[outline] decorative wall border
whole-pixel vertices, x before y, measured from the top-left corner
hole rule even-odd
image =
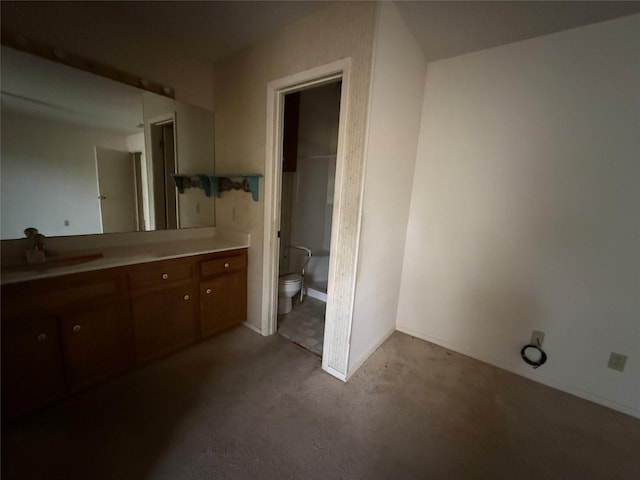
[[[28,39],[21,35],[8,31],[3,28],[0,36],[0,40],[3,45],[59,63],[116,81],[144,90],[170,98],[175,98],[175,92],[173,88],[112,67],[55,47],[32,39]]]

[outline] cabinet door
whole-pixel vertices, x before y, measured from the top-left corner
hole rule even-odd
[[[2,375],[2,416],[5,420],[43,405],[66,394],[66,386],[57,321],[55,317],[40,317],[42,318],[3,319],[1,347]]]
[[[88,307],[69,313],[64,314],[61,318],[61,323],[63,351],[70,390],[74,390],[95,383],[126,369],[128,357],[126,349],[127,343],[122,332],[122,314],[120,304],[116,302]]]
[[[156,291],[132,298],[131,305],[135,339],[137,362],[144,362],[163,355],[195,342],[196,338],[197,300],[193,295],[194,288],[190,285]]]
[[[200,297],[201,301],[201,332],[203,337],[208,336],[242,322],[246,320],[246,272],[237,272],[201,281]]]

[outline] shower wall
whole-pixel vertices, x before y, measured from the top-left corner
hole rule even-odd
[[[298,245],[310,248],[314,256],[307,269],[306,283],[317,283],[326,285],[331,234],[339,114],[340,94],[340,83],[334,83],[300,92],[298,140],[298,151],[295,172],[283,172],[282,189],[281,222],[281,273],[300,270],[304,257],[301,252],[284,250],[285,245]]]

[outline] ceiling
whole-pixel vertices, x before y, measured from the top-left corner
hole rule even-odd
[[[640,12],[640,1],[403,1],[396,2],[401,13],[423,50],[427,61],[446,58]],[[214,61],[263,38],[292,22],[332,3],[325,1],[209,1],[199,2],[179,1],[143,2],[100,2],[94,6],[108,13],[115,14],[124,22],[155,35],[160,34],[183,50]]]
[[[133,31],[158,39],[191,56],[216,61],[233,52],[269,36],[286,25],[334,3],[329,1],[124,1],[32,2],[4,0],[0,2],[2,26],[12,30],[19,29],[25,18],[36,17],[47,23],[56,18],[82,25],[82,20],[91,17],[107,25],[119,24],[119,31]],[[427,61],[442,59],[640,12],[640,1],[418,1],[400,0],[395,3],[424,52]]]
[[[640,1],[623,2],[613,1],[401,1],[396,2],[402,15],[424,52],[427,61],[447,58],[584,25],[640,12]],[[46,6],[89,14],[117,20],[126,26],[173,43],[176,48],[213,61],[260,40],[288,24],[332,3],[323,1],[138,1],[134,2],[47,2]],[[52,62],[35,62],[30,56],[2,48],[2,108],[16,110],[80,124],[99,126],[129,134],[139,131],[138,125],[142,122],[139,92],[135,89],[98,77],[91,80],[68,77],[80,74]],[[18,14],[48,15],[45,5],[32,2],[2,2],[2,14],[9,18]],[[33,80],[57,78],[55,86],[48,82],[44,85]],[[94,111],[111,112],[106,118],[99,116],[92,119]],[[63,85],[77,85],[70,90]]]
[[[510,43],[640,12],[640,1],[449,1],[401,1],[397,3],[405,21],[421,46],[428,62],[448,58]]]
[[[194,56],[216,61],[232,52],[266,37],[288,24],[332,3],[325,1],[255,1],[235,0],[233,1],[125,1],[91,2],[90,8],[110,18],[115,18],[131,27],[155,37],[162,36],[165,41],[174,45],[179,50],[190,53]],[[65,6],[65,8],[82,8],[81,4]]]

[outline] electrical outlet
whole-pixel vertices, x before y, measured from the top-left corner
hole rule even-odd
[[[70,224],[69,220],[64,220],[64,226],[67,226],[67,228]]]
[[[613,352],[610,355],[608,364],[608,368],[612,369],[623,372],[626,364],[626,362],[628,357],[625,355]]]
[[[530,343],[533,345],[542,346],[544,341],[545,336],[544,332],[534,330],[532,333]]]

